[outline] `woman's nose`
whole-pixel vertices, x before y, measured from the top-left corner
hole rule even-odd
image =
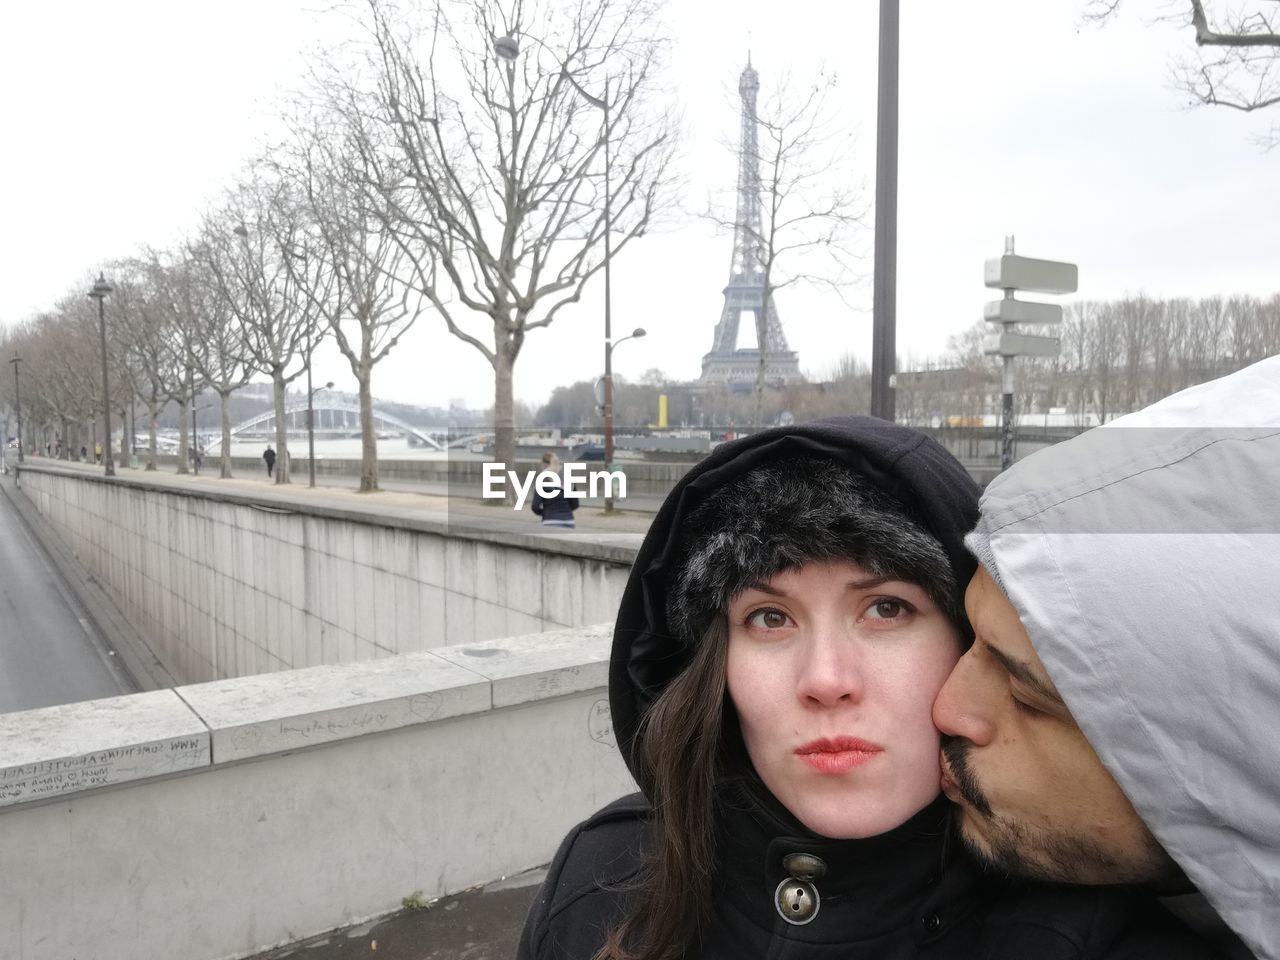
[[[857,646],[843,623],[831,622],[817,629],[808,639],[799,667],[797,682],[797,693],[803,701],[814,704],[831,705],[844,702],[859,702],[863,696],[864,679]]]

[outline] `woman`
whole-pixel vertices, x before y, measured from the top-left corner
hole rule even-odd
[[[914,431],[869,418],[837,418],[762,433],[721,446],[679,482],[657,515],[635,562],[616,626],[609,684],[614,728],[625,759],[644,792],[610,805],[569,833],[531,910],[518,956],[546,960],[788,957],[895,958],[1211,957],[1151,903],[1111,891],[1010,888],[985,876],[950,837],[947,802],[939,796],[939,736],[931,721],[931,703],[968,641],[960,597],[975,566],[961,540],[976,520],[978,489],[954,457]]]
[[[563,488],[563,480],[561,476],[562,462],[552,451],[543,453],[539,475],[550,474],[554,479],[554,484],[547,484],[553,488],[544,496],[539,488],[539,484],[535,482],[531,508],[534,514],[540,516],[543,526],[555,526],[571,528],[575,526],[573,512],[578,508],[579,502],[578,498],[569,496]]]

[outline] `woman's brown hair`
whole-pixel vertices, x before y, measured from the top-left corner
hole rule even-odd
[[[635,884],[629,890],[628,908],[622,920],[612,931],[594,960],[677,960],[695,952],[711,913],[711,890],[715,867],[715,794],[738,753],[733,746],[741,741],[727,692],[726,670],[728,630],[724,614],[714,617],[687,665],[659,696],[641,723],[639,752],[653,810],[652,843]]]

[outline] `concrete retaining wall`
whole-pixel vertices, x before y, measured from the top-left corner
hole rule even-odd
[[[607,625],[399,656],[371,663],[313,668],[6,715],[0,721],[0,955],[28,960],[134,960],[140,956],[212,960],[241,957],[395,910],[413,892],[433,898],[546,863],[566,830],[598,807],[635,788],[616,751],[604,692],[610,631]]]
[[[535,534],[466,532],[444,521],[342,509],[261,495],[216,493],[131,473],[111,479],[47,463],[23,468],[20,488],[99,582],[169,671],[182,682],[195,682],[324,664],[347,663],[444,646],[605,621],[614,617],[634,550]]]

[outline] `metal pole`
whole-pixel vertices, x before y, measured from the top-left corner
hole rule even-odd
[[[104,440],[103,444],[105,476],[115,476],[115,470],[111,447],[110,396],[108,374],[107,353],[105,331],[105,295],[97,296],[99,307],[101,358],[102,367],[103,393]]]
[[[899,0],[880,0],[879,26],[876,193],[875,208],[872,377],[871,415],[890,421],[895,420],[895,402],[893,387],[896,363],[896,250],[897,194]]]
[[[1002,383],[1001,449],[1000,462],[1002,471],[1006,470],[1012,465],[1014,441],[1013,418],[1013,357],[1003,356]]]
[[[606,80],[603,102],[603,114],[605,201],[604,219],[605,223],[605,262],[604,267],[605,289],[605,362],[604,395],[604,468],[609,471],[614,455],[613,403],[613,392],[611,358],[612,349],[611,332],[611,207],[609,101],[609,84]],[[605,496],[605,513],[611,513],[615,509],[612,496]],[[611,493],[612,488],[609,484],[605,490]]]
[[[312,349],[310,324],[308,322],[307,333],[307,356],[306,365],[307,387],[307,419],[308,441],[308,464],[309,488],[315,488],[314,410],[313,405],[312,374]]]
[[[24,461],[20,390],[19,363],[23,360],[16,353],[10,361],[14,368],[16,409],[18,440],[18,460],[20,464]]]
[[[1014,357],[1005,355],[1002,359],[1002,403],[1000,440],[1001,444],[1000,452],[1001,472],[1007,470],[1013,463],[1014,437],[1013,415]],[[1015,237],[1007,236],[1005,244],[1005,254],[1014,254]],[[1004,292],[1004,300],[1015,300],[1015,290],[1006,288]],[[1014,323],[1003,323],[1000,328],[1007,333],[1014,329]]]

